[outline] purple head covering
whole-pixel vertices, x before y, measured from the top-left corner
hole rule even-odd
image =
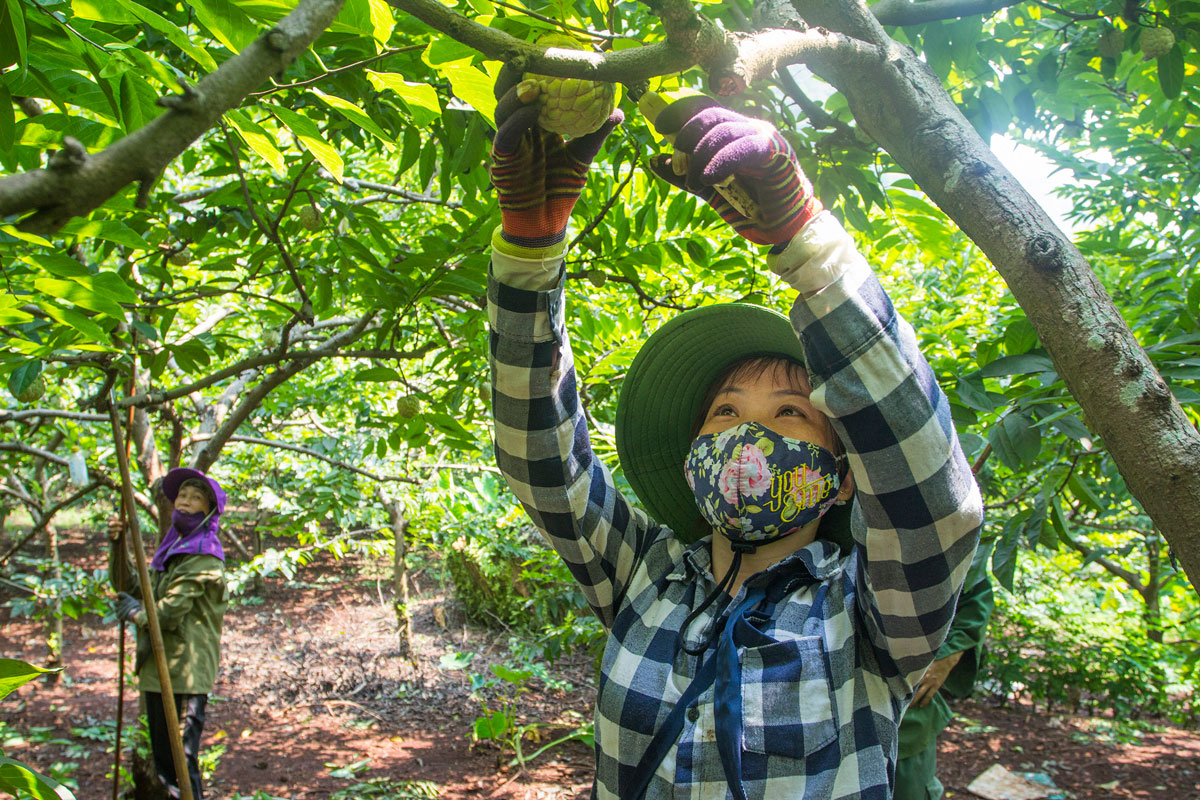
[[[217,481],[201,472],[190,468],[177,468],[170,471],[163,480],[162,489],[166,497],[173,503],[176,499],[183,481],[195,479],[207,484],[214,503],[208,514],[189,514],[178,511],[172,512],[172,523],[152,559],[150,567],[163,572],[170,557],[182,554],[197,554],[212,555],[224,561],[224,551],[217,535],[220,517],[226,505],[226,495]]]

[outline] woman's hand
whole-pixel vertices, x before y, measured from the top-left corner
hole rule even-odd
[[[787,244],[804,224],[823,209],[802,170],[790,145],[772,124],[728,110],[709,97],[693,96],[673,102],[660,112],[653,123],[660,134],[674,138],[675,156],[657,156],[650,161],[650,169],[665,181],[705,199],[742,237],[759,244]],[[758,207],[759,215],[752,218],[739,211],[714,186],[733,175]],[[671,162],[680,153],[686,154],[686,166]]]
[[[502,215],[502,235],[505,240],[522,247],[543,248],[562,243],[571,212],[585,185],[588,168],[608,135],[625,118],[621,110],[615,110],[597,131],[565,142],[559,134],[547,132],[537,125],[539,109],[534,97],[523,102],[516,91],[521,74],[506,66],[501,72],[495,88],[499,100],[495,114],[497,129],[493,142],[490,176],[498,196]]]
[[[112,516],[107,523],[107,530],[108,536],[111,541],[117,541],[121,534],[125,529],[125,524],[123,520],[120,516]]]

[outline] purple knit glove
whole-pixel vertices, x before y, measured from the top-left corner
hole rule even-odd
[[[606,137],[624,118],[623,112],[617,109],[597,131],[565,142],[561,135],[548,132],[537,126],[538,104],[522,104],[515,91],[522,75],[506,66],[498,78],[495,89],[499,99],[495,114],[497,129],[493,142],[490,176],[497,193],[502,216],[502,238],[511,243],[526,248],[545,248],[563,241],[571,212],[585,185],[589,166],[601,148]]]
[[[704,199],[743,237],[758,244],[782,245],[790,241],[803,225],[823,209],[788,143],[772,124],[728,110],[709,97],[691,96],[671,103],[658,116],[654,124],[660,134],[674,137],[674,148],[689,155],[686,174],[676,175],[669,156],[657,156],[650,161],[650,169],[661,178]],[[739,212],[713,187],[732,174],[760,209],[761,218],[753,219]]]

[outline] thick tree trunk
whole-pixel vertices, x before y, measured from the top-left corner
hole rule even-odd
[[[861,128],[873,137],[990,259],[1029,318],[1062,378],[1113,457],[1129,489],[1157,525],[1190,575],[1200,577],[1200,438],[1081,254],[1012,175],[1003,167],[951,100],[938,79],[910,48],[890,40],[863,4],[841,0],[774,1],[762,3],[756,18],[778,28],[804,24],[826,27],[878,46],[884,56],[869,64],[864,58],[814,57],[808,65],[842,92]]]

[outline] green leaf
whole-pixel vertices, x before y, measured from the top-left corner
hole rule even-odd
[[[34,359],[26,362],[11,372],[8,381],[8,388],[11,394],[16,396],[22,393],[33,384],[41,373],[43,368],[42,361]],[[5,690],[6,670],[16,670],[15,664],[22,664],[26,662],[17,662],[10,659],[0,659],[0,686],[1,698],[26,681],[21,681]]]
[[[1005,350],[1008,355],[1013,356],[1026,353],[1036,347],[1038,343],[1038,337],[1031,324],[1025,317],[1013,321],[1005,330],[1004,336]]]
[[[474,435],[455,418],[445,413],[430,413],[425,416],[427,422],[446,436],[449,444],[465,450],[473,450],[478,448]]]
[[[439,660],[439,664],[442,669],[449,670],[461,670],[468,666],[474,659],[474,654],[468,653],[450,652],[442,655]]]
[[[956,386],[956,393],[963,404],[975,410],[987,412],[993,410],[997,405],[986,390],[978,373],[959,377]]]
[[[477,739],[497,739],[503,736],[509,727],[509,717],[503,711],[499,711],[476,718],[474,726],[474,734]]]
[[[1057,534],[1060,540],[1069,545],[1072,539],[1070,529],[1060,503],[1056,497],[1050,501],[1049,509],[1050,511],[1050,523]]]
[[[61,232],[87,239],[101,239],[125,246],[137,250],[146,250],[151,248],[144,238],[125,223],[118,220],[91,220],[75,219],[64,226]],[[138,298],[134,294],[128,302],[136,302]]]
[[[460,63],[441,64],[438,69],[450,82],[454,95],[480,112],[494,128],[494,114],[496,102],[493,91],[494,77],[477,67]]]
[[[74,795],[67,788],[56,781],[31,769],[19,761],[0,755],[0,790],[19,798],[32,798],[36,800],[74,800]]]
[[[400,381],[400,375],[396,370],[389,367],[377,366],[362,370],[354,374],[353,381],[396,382]]]
[[[6,658],[0,658],[0,699],[4,698],[17,688],[32,680],[40,675],[45,674],[60,672],[62,668],[49,669],[43,668],[21,660]]]
[[[46,247],[54,247],[53,242],[35,234],[24,232],[9,224],[0,225],[0,231],[8,235],[20,240]]]
[[[82,334],[89,343],[97,347],[87,349],[107,349],[108,336],[104,328],[80,312],[60,306],[50,302],[39,303],[39,308],[48,316],[55,321],[72,328]],[[80,349],[84,349],[82,345],[76,344]]]
[[[28,35],[26,28],[24,13],[20,0],[5,0],[5,5],[0,10],[0,45],[11,45],[0,48],[0,52],[7,50],[11,53],[15,51],[16,60],[8,60],[8,56],[0,54],[0,69],[14,63],[23,71],[27,66]]]
[[[496,676],[509,683],[520,685],[529,681],[533,676],[533,672],[528,670],[515,670],[503,664],[492,664],[491,669]]]
[[[286,164],[282,153],[277,149],[275,140],[269,132],[260,125],[254,122],[243,112],[236,110],[226,111],[225,119],[238,133],[250,148],[270,165],[275,172],[282,174],[286,173]]]
[[[0,325],[6,325],[23,323],[33,320],[33,316],[19,307],[24,304],[21,299],[5,293],[0,293]]]
[[[16,121],[11,93],[5,85],[0,84],[0,151],[10,151],[13,145]]]
[[[1184,59],[1180,44],[1177,42],[1170,51],[1156,59],[1157,72],[1159,83],[1165,96],[1170,99],[1178,98],[1182,88],[1185,70]]]
[[[1068,487],[1074,497],[1087,506],[1096,511],[1103,512],[1105,508],[1103,503],[1088,482],[1076,472],[1073,472],[1068,480]]]
[[[369,0],[372,35],[377,45],[381,48],[386,47],[395,25],[395,19],[390,7],[385,0]]]
[[[226,0],[189,0],[188,4],[195,12],[197,20],[214,35],[214,37],[234,53],[238,52],[255,40],[259,33],[258,27],[237,5]]]
[[[409,82],[401,75],[394,73],[383,73],[366,70],[367,79],[378,92],[388,89],[396,93],[413,114],[413,122],[418,127],[427,125],[442,114],[436,91],[433,87],[421,82]]]
[[[353,103],[337,96],[324,93],[314,87],[311,91],[320,99],[351,122],[368,131],[384,142],[388,150],[395,150],[395,144],[393,140],[365,111]]]
[[[1018,547],[1025,522],[1031,514],[1031,510],[1027,509],[1016,514],[1007,521],[992,554],[991,561],[991,569],[998,582],[1008,591],[1012,592],[1015,573]]]
[[[280,107],[274,107],[273,111],[283,124],[295,134],[304,148],[310,152],[334,177],[337,182],[342,182],[344,166],[341,157],[335,149],[324,140],[316,124],[308,118],[293,111]]]
[[[1041,447],[1041,434],[1030,418],[1022,414],[1007,414],[989,433],[989,441],[994,451],[1003,463],[1015,472],[1025,465],[1032,464],[1040,453]]]
[[[992,361],[982,368],[980,372],[985,377],[999,377],[1013,375],[1045,372],[1054,370],[1053,364],[1047,356],[1027,354],[1005,356]]]
[[[119,5],[108,0],[71,0],[72,15],[78,18],[93,21],[106,23],[110,25],[123,25],[137,23],[140,19],[119,6]]]
[[[119,304],[111,299],[107,293],[98,291],[95,286],[82,280],[73,281],[50,278],[44,278],[33,281],[34,288],[48,296],[69,302],[87,310],[103,314],[124,322],[125,313]]]
[[[114,0],[118,4],[135,17],[167,38],[170,42],[190,56],[202,67],[209,71],[215,71],[217,67],[216,62],[206,50],[194,44],[189,34],[160,15],[131,0]]]

